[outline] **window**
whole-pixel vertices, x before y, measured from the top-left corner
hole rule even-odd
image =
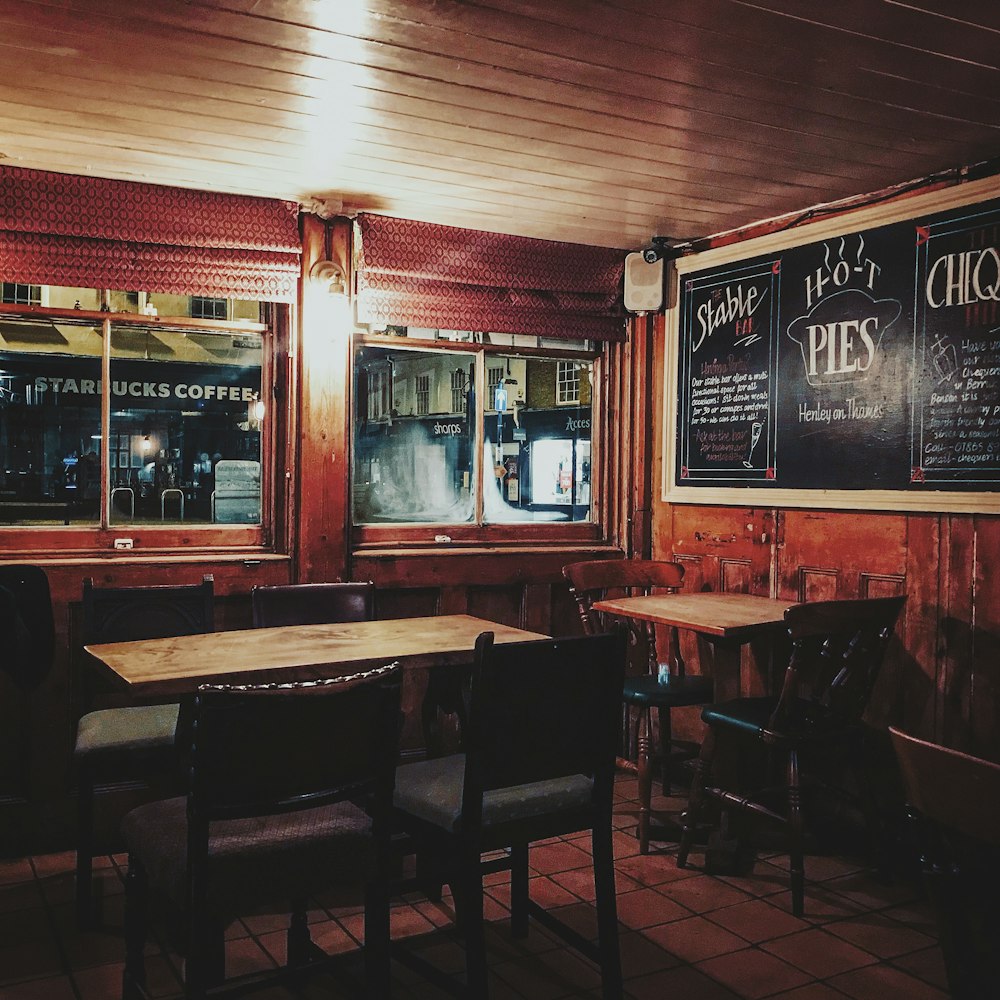
[[[430,402],[430,374],[417,375],[415,381],[415,411],[418,416],[425,416],[430,412],[429,408]]]
[[[2,287],[2,302],[11,304],[34,305],[42,305],[42,286],[38,285],[3,282]]]
[[[228,316],[228,300],[224,298],[217,298],[197,296],[191,296],[190,313],[192,318],[216,320],[226,320]]]
[[[501,366],[489,366],[487,369],[487,389],[486,404],[487,408],[493,408],[496,395],[496,390],[498,386],[504,378],[505,374],[505,369]]]
[[[557,365],[556,382],[556,402],[560,405],[574,405],[579,403],[580,397],[580,377],[579,373],[580,367],[576,362],[568,361],[559,361]]]
[[[590,521],[591,517],[591,398],[588,390],[574,407],[557,403],[557,371],[565,361],[552,355],[568,351],[528,348],[518,353],[493,345],[467,344],[461,352],[451,341],[409,346],[397,345],[396,338],[360,337],[354,351],[353,520],[356,525],[427,523],[485,525]],[[570,364],[580,394],[581,372],[589,374],[593,357],[582,351]],[[383,420],[386,385],[392,385],[391,417]],[[487,386],[487,399],[477,404],[475,385]],[[432,391],[435,385],[449,385],[450,393]],[[496,395],[501,384],[507,397]]]
[[[466,372],[460,368],[452,372],[451,377],[451,411],[455,413],[465,412],[467,396],[467,377]]]
[[[80,308],[80,318],[10,315],[0,321],[0,525],[71,524],[99,526],[254,525],[262,524],[262,412],[265,328],[249,322],[236,329],[193,328],[185,317],[151,326],[135,315],[98,313]],[[92,289],[48,289],[54,304],[84,299],[89,305],[98,298]],[[101,375],[103,351],[110,354],[110,379],[105,387]],[[110,421],[102,423],[102,399],[109,396]]]

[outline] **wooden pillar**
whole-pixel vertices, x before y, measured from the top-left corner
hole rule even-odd
[[[292,512],[295,528],[294,549],[297,559],[296,579],[300,582],[338,581],[348,578],[350,523],[349,495],[350,347],[351,314],[348,303],[330,295],[328,288],[309,277],[316,262],[328,260],[341,267],[350,289],[352,225],[348,218],[328,221],[307,214],[303,219],[303,279],[299,311],[299,349],[293,360],[299,387],[299,429],[297,458],[293,472],[297,510]]]

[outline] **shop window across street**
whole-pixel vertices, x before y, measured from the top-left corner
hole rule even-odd
[[[592,390],[593,354],[580,347],[579,357],[565,358],[573,347],[512,349],[514,338],[508,335],[497,345],[473,340],[460,352],[454,345],[462,340],[445,332],[421,330],[406,344],[400,330],[391,337],[358,336],[354,350],[353,519],[355,525],[438,523],[460,525],[546,524],[593,521],[591,429],[595,402]],[[570,376],[571,372],[575,404],[569,407],[566,387]],[[484,399],[477,400],[476,385],[484,386]],[[428,333],[439,334],[431,343]]]
[[[124,529],[134,526],[263,525],[262,483],[268,460],[263,443],[267,334],[256,302],[235,303],[243,322],[217,325],[186,320],[192,302],[184,296],[139,294],[140,306],[155,322],[133,312],[135,293],[104,293],[105,311],[91,311],[102,296],[91,289],[47,288],[49,313],[7,311],[0,319],[0,526],[72,525]],[[114,312],[116,305],[131,310],[127,313]],[[111,377],[101,378],[105,362]]]

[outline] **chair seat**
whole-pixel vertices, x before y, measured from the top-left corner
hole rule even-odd
[[[133,706],[98,710],[84,715],[79,721],[74,753],[77,758],[97,754],[108,754],[129,751],[172,750],[176,733],[179,705],[175,703],[149,706]]]
[[[465,754],[457,754],[404,765],[397,767],[394,804],[397,809],[451,833],[459,831],[464,787]],[[482,824],[484,830],[503,824],[589,807],[592,801],[593,780],[583,775],[529,783],[483,793]]]
[[[207,898],[214,912],[226,914],[276,898],[291,899],[308,896],[320,884],[365,877],[374,859],[371,821],[365,811],[347,800],[335,804],[296,812],[212,822],[209,828],[210,891]],[[179,905],[185,903],[187,890],[187,797],[178,797],[142,805],[126,815],[122,828],[130,853],[143,865],[151,886]],[[330,847],[332,837],[337,837],[335,849]]]
[[[770,697],[737,698],[727,702],[713,704],[702,709],[701,718],[707,725],[729,727],[759,738],[768,730],[767,743],[793,746],[805,740],[814,741],[821,740],[826,736],[840,740],[846,738],[847,732],[842,725],[838,724],[817,704],[799,699],[793,704],[791,722],[779,731],[766,729],[777,704],[777,699]]]
[[[703,704],[712,700],[713,694],[713,683],[711,678],[700,676],[671,677],[668,683],[661,683],[657,677],[652,674],[626,678],[623,687],[623,699],[626,703],[650,707],[661,707],[665,708]]]

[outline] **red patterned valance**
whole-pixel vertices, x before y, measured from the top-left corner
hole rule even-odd
[[[0,280],[16,282],[284,301],[295,298],[300,269],[301,248],[295,203],[0,166]]]
[[[362,322],[594,340],[624,339],[624,314],[620,303],[624,254],[618,250],[505,235],[365,214],[360,216],[361,258],[358,276],[358,311]]]

